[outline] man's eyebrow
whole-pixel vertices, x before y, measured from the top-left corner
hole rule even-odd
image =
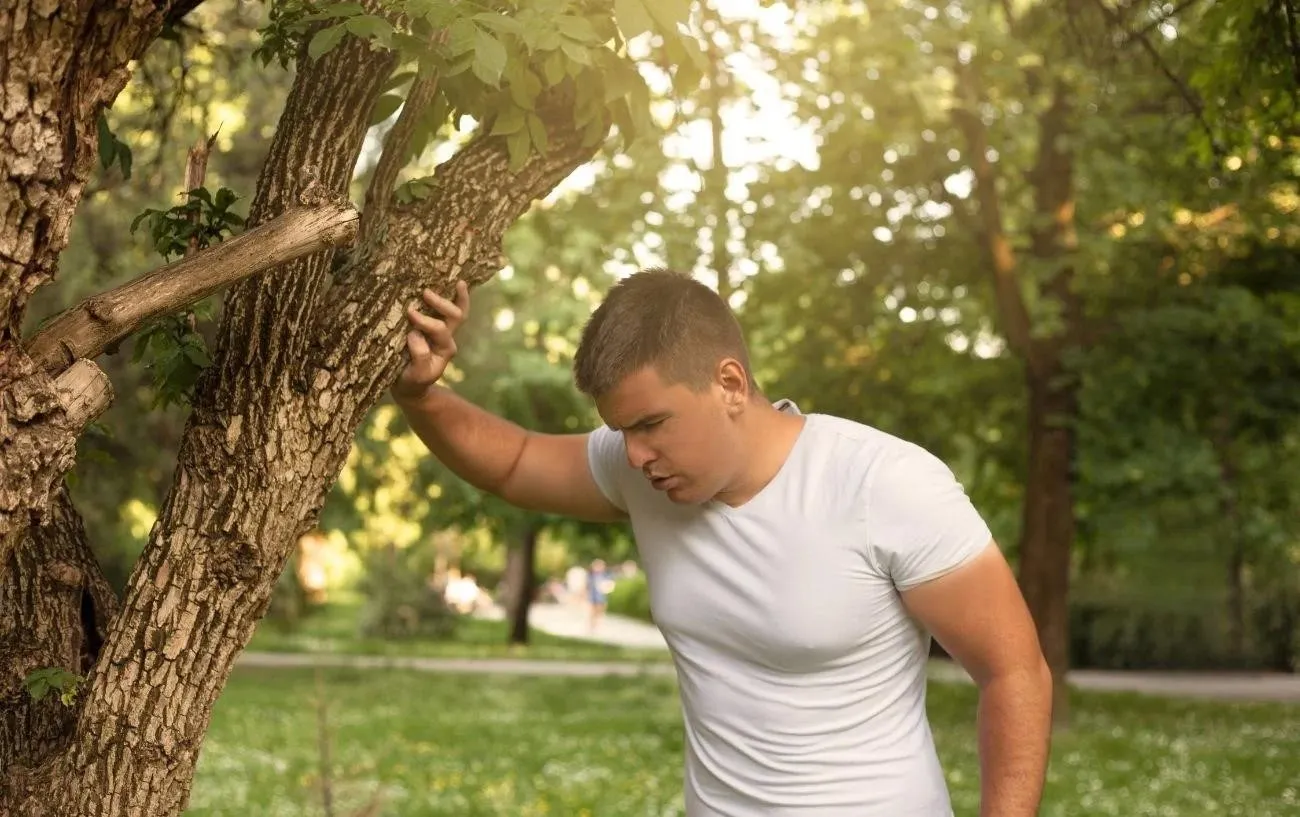
[[[616,431],[623,430],[621,431],[634,430],[638,428],[663,419],[668,416],[668,412],[659,412],[639,418],[621,429],[611,425],[611,429]]]

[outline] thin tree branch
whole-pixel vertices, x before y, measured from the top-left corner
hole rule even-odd
[[[222,244],[153,271],[118,288],[90,298],[56,318],[27,342],[28,352],[36,365],[52,374],[80,358],[93,358],[152,318],[177,311],[234,282],[274,268],[290,260],[348,242],[356,235],[358,217],[354,208],[348,203],[328,203],[292,209],[279,217]]]
[[[1282,15],[1286,20],[1287,25],[1285,35],[1292,63],[1293,75],[1297,88],[1300,88],[1300,27],[1297,20],[1300,15],[1292,4],[1292,0],[1274,0],[1281,8]]]
[[[1217,154],[1221,154],[1222,150],[1211,125],[1206,117],[1203,103],[1190,86],[1170,68],[1160,53],[1145,35],[1149,27],[1142,32],[1134,35],[1134,39],[1152,60],[1158,70],[1172,83],[1195,116],[1207,135],[1212,149]],[[1109,25],[1122,32],[1126,31],[1123,21],[1116,12],[1107,6],[1103,0],[1092,0]]]
[[[1122,31],[1124,38],[1119,45],[1120,49],[1126,48],[1142,39],[1161,25],[1177,17],[1183,12],[1204,0],[1185,0],[1169,12],[1151,21],[1136,32]]]
[[[386,137],[381,156],[374,171],[365,195],[361,229],[362,242],[369,238],[374,225],[381,224],[391,202],[397,178],[408,160],[412,138],[423,116],[436,96],[439,84],[439,75],[435,72],[421,71],[414,80],[397,121]]]
[[[730,83],[715,36],[722,31],[721,17],[711,11],[706,11],[707,61],[708,102],[711,142],[711,165],[704,174],[705,189],[714,221],[710,241],[711,264],[717,277],[717,293],[725,301],[729,301],[733,291],[732,272],[733,261],[727,243],[730,236],[730,206],[726,192],[729,175],[723,148],[724,123],[721,109],[725,101]]]
[[[957,58],[956,69],[960,102],[953,110],[953,118],[966,137],[971,167],[976,179],[975,192],[986,251],[990,258],[994,275],[995,293],[1008,343],[1032,367],[1034,363],[1029,314],[1018,282],[1018,261],[1006,231],[996,184],[996,173],[988,155],[989,147],[987,130],[979,116],[980,91],[973,67]]]
[[[218,135],[219,130],[206,140],[199,141],[192,146],[188,152],[185,173],[184,192],[189,192],[203,187],[210,153]],[[185,251],[185,257],[195,254],[199,248],[199,236],[197,232],[190,238]],[[196,210],[190,217],[190,222],[197,227],[202,215]]]
[[[1005,20],[1009,32],[1015,35],[1018,21],[1011,4],[1011,0],[1000,0],[1000,4]]]

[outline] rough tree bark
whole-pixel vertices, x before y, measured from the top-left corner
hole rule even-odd
[[[71,465],[76,435],[63,428],[53,380],[37,372],[21,346],[20,331],[29,296],[54,276],[58,258],[67,243],[70,223],[97,155],[97,117],[126,84],[128,62],[139,57],[160,30],[171,3],[166,2],[19,0],[0,9],[0,194],[0,537],[11,551],[34,513],[38,523],[49,510],[57,482]]]
[[[26,668],[49,666],[86,670],[93,662],[113,609],[112,596],[89,552],[80,522],[60,486],[73,458],[79,431],[112,399],[108,381],[90,362],[57,376],[37,368],[22,347],[21,326],[30,295],[54,277],[58,258],[67,243],[70,223],[97,155],[97,117],[126,84],[128,65],[153,41],[174,5],[167,2],[20,0],[0,8],[0,768],[7,774],[0,801],[14,790],[10,782],[18,755],[46,757],[59,746],[74,713],[52,697],[34,706],[21,687]]]
[[[111,401],[112,387],[91,359],[154,316],[187,306],[228,283],[276,264],[353,238],[359,219],[351,204],[317,203],[292,209],[282,217],[225,244],[159,270],[110,293],[94,297],[47,325],[31,340],[7,337],[2,372],[10,378],[0,393],[0,595],[0,767],[5,774],[0,790],[0,813],[10,814],[24,808],[49,813],[40,795],[19,806],[28,793],[58,785],[54,771],[72,741],[84,694],[68,707],[55,694],[36,702],[24,689],[23,679],[34,669],[49,667],[89,676],[82,688],[90,686],[117,604],[90,552],[80,520],[62,485],[81,432]],[[5,267],[3,297],[20,316],[31,290],[48,280],[52,270],[41,253],[56,257],[59,241],[66,243],[66,224],[60,239],[38,231],[27,268]],[[70,215],[87,171],[79,166],[67,172],[64,207]],[[62,112],[70,124],[83,110],[74,105]],[[24,89],[6,86],[7,101]],[[121,83],[103,90],[109,100]],[[11,202],[10,217],[21,208]]]
[[[1030,254],[1034,262],[1053,269],[1043,292],[1062,307],[1062,328],[1054,333],[1035,333],[1022,288],[1026,274],[1004,222],[995,169],[989,158],[988,133],[978,113],[982,98],[973,67],[959,64],[958,74],[962,105],[954,115],[967,140],[968,153],[974,173],[981,233],[993,278],[1001,328],[1010,348],[1022,360],[1028,397],[1028,456],[1019,551],[1019,579],[1053,677],[1053,721],[1058,727],[1068,722],[1069,618],[1068,596],[1075,529],[1072,468],[1074,439],[1073,424],[1078,412],[1078,383],[1066,371],[1065,352],[1083,341],[1084,332],[1082,308],[1074,287],[1075,272],[1070,259],[1077,246],[1073,158],[1068,137],[1071,125],[1068,87],[1058,82],[1052,89],[1052,102],[1039,117],[1038,158],[1028,177],[1034,191],[1035,224],[1042,225],[1030,233]]]
[[[8,727],[0,727],[0,767],[15,778],[41,763],[54,745],[69,736],[73,710],[51,697],[38,702],[25,692],[22,681],[32,669],[57,667],[83,676],[92,669],[116,603],[87,546],[81,523],[61,483],[62,472],[52,474],[55,494],[45,523],[27,527],[8,537],[0,554],[0,631],[0,718]],[[93,297],[51,322],[26,344],[37,373],[53,379],[61,416],[41,429],[73,438],[108,405],[112,390],[103,372],[91,360],[112,343],[138,330],[151,317],[181,310],[229,281],[269,268],[279,259],[297,257],[351,238],[357,231],[358,217],[352,205],[329,203],[313,207],[301,207],[232,241],[146,275],[115,290]],[[31,445],[42,437],[27,429],[16,440]],[[31,412],[20,401],[13,417]]]
[[[335,273],[327,252],[234,287],[228,295],[213,365],[199,382],[170,493],[135,571],[96,670],[88,682],[71,748],[42,768],[15,813],[178,815],[184,809],[212,706],[268,603],[273,585],[299,535],[311,526],[346,457],[356,428],[401,370],[405,306],[424,285],[448,291],[457,280],[481,283],[502,267],[501,235],[524,211],[596,152],[573,124],[571,100],[555,97],[542,113],[550,147],[511,172],[504,139],[478,137],[438,169],[430,196],[409,206],[389,206],[380,242],[364,241],[355,264]],[[341,193],[349,182],[374,100],[393,67],[392,57],[349,37],[318,62],[303,59],[250,210],[251,224],[282,211],[305,184],[305,168],[326,191]]]

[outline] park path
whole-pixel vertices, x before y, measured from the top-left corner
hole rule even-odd
[[[248,653],[240,658],[241,667],[308,667],[321,666],[389,668],[442,673],[489,673],[523,675],[601,676],[606,675],[636,676],[640,675],[671,676],[675,670],[670,662],[570,661],[504,658],[467,659],[315,654]],[[1081,689],[1095,691],[1135,692],[1155,695],[1233,701],[1262,701],[1300,703],[1300,676],[1277,673],[1185,673],[1076,670],[1071,672],[1071,685]],[[667,649],[661,634],[653,625],[621,616],[607,615],[594,633],[589,632],[585,609],[575,604],[535,604],[529,618],[534,628],[554,635],[640,649]],[[959,667],[946,661],[931,661],[930,678],[937,682],[971,683],[970,677]],[[499,611],[486,611],[484,617],[499,617]]]

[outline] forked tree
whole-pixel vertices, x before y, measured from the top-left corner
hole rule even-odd
[[[685,0],[365,0],[360,4],[276,0],[265,35],[265,54],[297,68],[242,234],[77,305],[24,338],[19,330],[32,293],[53,280],[74,213],[98,155],[99,119],[127,82],[130,69],[168,22],[181,18],[198,3],[109,0],[16,0],[0,12],[4,83],[0,124],[0,560],[0,814],[174,816],[184,809],[213,704],[271,598],[272,589],[298,536],[312,527],[363,418],[396,377],[404,357],[405,308],[425,286],[448,293],[457,280],[481,284],[503,266],[501,235],[526,209],[618,136],[626,140],[651,132],[649,97],[628,40],[668,67],[680,83],[698,68]],[[112,401],[112,386],[94,359],[150,321],[220,291],[225,301],[212,362],[196,384],[171,488],[120,600],[105,583],[65,485],[79,435]],[[474,132],[432,176],[398,185],[403,167],[450,123],[471,122]],[[360,208],[346,198],[366,133],[384,115],[395,116]]]

